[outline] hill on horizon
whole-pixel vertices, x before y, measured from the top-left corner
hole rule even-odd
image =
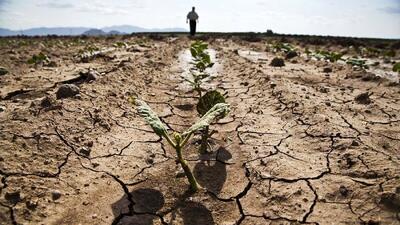
[[[70,36],[78,35],[82,35],[86,33],[93,35],[107,35],[119,33],[120,34],[127,34],[141,32],[186,32],[187,30],[183,28],[157,28],[149,29],[136,26],[128,25],[115,25],[117,26],[112,26],[100,28],[101,29],[89,27],[41,27],[26,29],[18,31],[13,30],[4,28],[0,28],[0,36],[14,36],[18,35],[37,36],[56,35],[65,36],[72,35]]]

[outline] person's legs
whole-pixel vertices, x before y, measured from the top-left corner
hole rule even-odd
[[[191,36],[194,36],[196,31],[196,21],[192,20],[190,20],[190,32]]]

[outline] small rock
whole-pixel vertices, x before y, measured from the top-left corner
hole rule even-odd
[[[38,204],[38,200],[36,198],[35,200],[31,199],[32,200],[28,200],[26,203],[27,208],[31,210],[35,210],[37,208]]]
[[[91,150],[92,149],[85,147],[81,147],[83,148],[80,148],[79,152],[84,155],[86,156],[90,156]]]
[[[378,76],[373,73],[369,72],[365,73],[364,72],[361,76],[361,80],[364,81],[380,81],[382,78]]]
[[[328,93],[329,91],[329,89],[325,87],[320,87],[319,91],[322,93]]]
[[[49,108],[56,104],[55,100],[49,96],[47,96],[41,100],[40,105],[43,108]]]
[[[97,71],[93,70],[90,70],[86,75],[86,81],[88,81],[97,80],[99,75],[100,75]]]
[[[49,165],[52,161],[50,159],[46,159],[44,162],[44,165]]]
[[[10,202],[10,203],[15,204],[21,201],[21,196],[20,191],[17,191],[13,192],[9,192],[5,193],[5,199]]]
[[[380,201],[379,203],[384,205],[390,209],[394,210],[398,210],[400,207],[400,197],[398,194],[390,192],[383,192],[380,197]]]
[[[339,189],[340,194],[345,197],[347,196],[349,191],[348,190],[345,186],[341,185]]]
[[[60,196],[62,195],[60,191],[56,190],[53,190],[51,193],[53,201],[54,200],[56,200],[62,197]]]
[[[147,158],[146,161],[148,164],[153,164],[154,163],[154,159],[152,158]]]
[[[93,214],[92,217],[92,219],[95,219],[99,216],[97,214]]]
[[[93,141],[89,141],[85,144],[90,148],[91,147],[93,147],[93,143],[94,145]]]
[[[285,59],[286,58],[287,59],[291,59],[298,56],[298,53],[295,51],[289,51],[286,55]]]
[[[78,94],[79,94],[80,90],[79,89],[76,85],[72,84],[62,84],[57,91],[56,95],[57,99],[60,99],[72,97]]]
[[[55,61],[51,61],[49,62],[43,66],[50,67],[57,67],[58,66],[56,62]]]
[[[0,112],[6,111],[4,110],[7,109],[3,106],[0,106]]]
[[[272,88],[274,88],[278,85],[276,83],[272,82],[271,81],[270,86]]]
[[[359,146],[360,144],[355,140],[353,140],[351,144],[351,146]]]
[[[8,70],[6,68],[2,67],[0,67],[0,76],[6,75],[8,72]]]
[[[360,104],[370,104],[371,102],[371,98],[370,100],[369,96],[373,95],[368,92],[364,92],[366,93],[359,94],[359,95],[355,97],[355,101]]]
[[[271,61],[270,66],[277,67],[281,67],[285,66],[284,60],[281,58],[276,57]]]
[[[331,73],[333,71],[331,67],[325,67],[323,70],[324,73]]]

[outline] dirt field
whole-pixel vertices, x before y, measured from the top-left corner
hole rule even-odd
[[[309,59],[304,53],[305,47],[316,48],[310,44],[295,43],[301,55],[285,61],[285,67],[273,67],[269,65],[272,59],[281,53],[266,51],[266,40],[249,42],[240,38],[211,38],[206,40],[216,63],[205,86],[208,90],[216,89],[223,93],[231,107],[230,115],[211,127],[216,132],[212,137],[212,152],[203,156],[198,153],[200,135],[196,135],[184,153],[200,184],[207,190],[194,194],[188,192],[188,183],[175,159],[175,151],[157,136],[126,100],[131,95],[141,96],[161,117],[171,130],[183,131],[198,119],[196,95],[182,77],[188,70],[189,57],[187,51],[191,42],[187,37],[121,37],[115,38],[2,39],[0,65],[10,71],[0,78],[0,224],[169,224],[202,225],[324,224],[400,224],[400,87],[397,74],[389,73],[385,78],[374,76],[389,71],[391,63],[381,57],[369,58],[382,63],[367,72],[342,63],[334,63]],[[77,54],[92,45],[106,51],[95,58],[81,62]],[[79,87],[79,95],[57,99],[57,90],[66,83]],[[51,62],[47,65],[32,65],[27,63],[32,54],[45,53]],[[332,44],[326,48],[339,51],[347,48]],[[113,45],[119,41],[127,45]],[[391,59],[399,62],[399,56]]]

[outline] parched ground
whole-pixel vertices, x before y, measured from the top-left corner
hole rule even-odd
[[[216,131],[211,140],[212,152],[203,156],[198,153],[199,135],[195,136],[184,153],[201,185],[209,191],[192,194],[187,192],[188,184],[175,160],[175,154],[165,141],[154,134],[127,101],[128,96],[138,95],[150,104],[172,131],[183,131],[198,119],[196,111],[196,96],[181,77],[188,70],[185,52],[191,41],[184,37],[153,40],[148,38],[130,37],[125,40],[129,47],[113,47],[114,39],[84,39],[76,42],[71,39],[27,40],[22,44],[15,42],[1,47],[0,65],[9,69],[9,73],[0,77],[0,205],[0,224],[183,224],[187,225],[230,224],[254,225],[271,224],[400,224],[400,87],[397,83],[380,78],[363,71],[356,71],[348,65],[309,60],[302,56],[286,61],[284,67],[273,67],[268,64],[277,54],[265,52],[265,42],[252,43],[236,39],[211,39],[207,42],[215,52],[216,67],[205,87],[218,90],[224,94],[231,107],[230,115],[210,128]],[[106,54],[87,63],[77,62],[74,56],[87,45],[111,48]],[[35,67],[27,64],[25,60],[40,52],[46,53],[57,65],[53,67]],[[80,94],[72,98],[56,99],[56,91],[64,82],[79,85]],[[90,81],[78,74],[87,72],[90,68],[98,72],[96,79]],[[370,92],[369,99],[356,100],[357,95]],[[332,68],[332,72],[323,72],[326,67]]]

